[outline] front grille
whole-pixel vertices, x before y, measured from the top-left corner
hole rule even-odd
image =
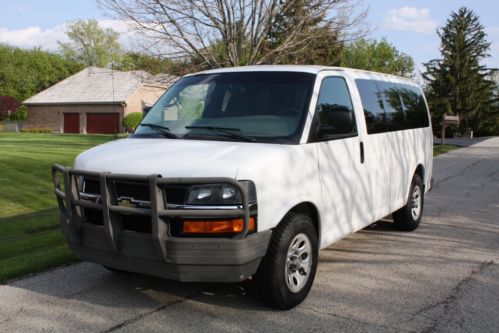
[[[96,195],[100,195],[100,184],[98,180],[96,179],[89,178],[85,178],[84,182],[84,186],[83,191],[84,193]]]
[[[149,188],[148,184],[139,183],[125,182],[120,182],[116,181],[114,184],[117,197],[118,198],[122,197],[131,198],[137,201],[143,201],[150,202],[150,195]]]
[[[150,197],[149,186],[147,183],[118,181],[113,182],[115,191],[117,198],[131,198],[136,201],[150,202]],[[186,198],[189,186],[187,185],[169,185],[163,187],[167,204],[180,205],[184,205],[186,202],[187,198]],[[84,183],[83,194],[100,195],[100,184],[97,179],[86,178]]]
[[[173,186],[171,185],[164,188],[166,195],[166,202],[169,204],[174,204],[181,205],[185,204],[187,199],[186,196],[188,191],[188,187],[186,186]]]

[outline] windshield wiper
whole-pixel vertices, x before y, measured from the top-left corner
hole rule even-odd
[[[246,135],[235,133],[233,132],[236,131],[241,131],[241,129],[237,128],[218,127],[216,126],[208,125],[206,126],[185,126],[186,129],[206,129],[208,130],[217,132],[225,136],[250,142],[256,142],[255,138]]]
[[[170,132],[170,130],[168,127],[156,124],[150,123],[141,123],[140,126],[148,127],[154,129],[159,133],[168,138],[178,138],[178,136]]]

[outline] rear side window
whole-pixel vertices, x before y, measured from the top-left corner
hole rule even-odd
[[[406,129],[405,124],[405,117],[404,110],[400,93],[401,85],[396,84],[387,82],[378,82],[378,86],[382,92],[382,97],[385,113],[386,131],[393,131],[402,130]]]
[[[408,129],[414,128],[425,127],[429,126],[429,122],[428,115],[425,102],[422,94],[420,90],[413,86],[404,85],[399,93],[401,97],[403,104],[405,116],[405,127]]]
[[[425,102],[422,94],[419,88],[410,85],[380,81],[358,79],[356,82],[361,98],[364,110],[368,134],[372,134],[425,127],[429,126],[429,120]]]

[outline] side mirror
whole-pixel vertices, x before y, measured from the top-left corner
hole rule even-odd
[[[353,116],[353,112],[345,106],[331,105],[322,105],[319,115],[320,122],[319,127],[319,135],[321,138],[329,136],[342,135],[352,134],[355,128]]]

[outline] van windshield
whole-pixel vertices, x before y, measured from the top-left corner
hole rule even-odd
[[[144,118],[132,137],[148,137],[152,136],[170,138],[212,140],[223,140],[294,144],[298,143],[303,129],[316,76],[314,74],[294,72],[234,72],[230,73],[202,74],[183,78],[170,88],[155,104]]]

